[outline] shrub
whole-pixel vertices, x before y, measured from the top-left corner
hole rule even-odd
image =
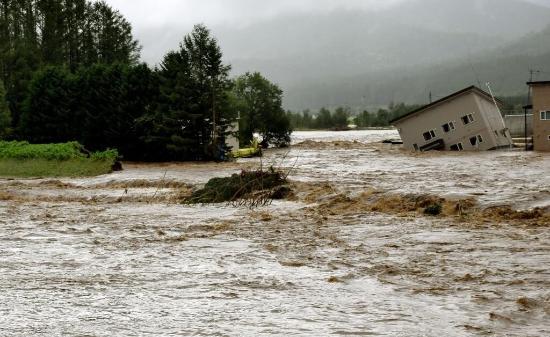
[[[84,159],[89,158],[98,161],[109,161],[114,163],[118,158],[118,150],[109,150],[101,152],[90,153],[82,145],[77,142],[73,142],[54,144],[31,144],[25,141],[21,142],[14,141],[8,142],[4,141],[0,141],[0,159],[11,159],[22,160],[37,159],[63,161],[74,159]]]
[[[271,200],[274,192],[279,187],[287,183],[286,178],[282,173],[271,169],[267,171],[258,170],[256,171],[243,171],[239,174],[235,174],[230,177],[220,178],[214,178],[209,181],[204,188],[195,192],[183,202],[191,204],[233,202],[255,206],[261,204],[266,204],[268,200]],[[244,200],[243,202],[239,202],[239,200]]]
[[[424,214],[435,216],[440,215],[442,211],[442,205],[438,203],[437,203],[427,206],[424,210]]]
[[[113,149],[111,149],[101,152],[96,152],[92,153],[90,157],[92,160],[99,161],[110,161],[114,162],[119,158],[119,154],[118,151]]]
[[[10,142],[0,141],[0,159],[16,159],[20,160],[31,159],[60,160],[66,160],[80,158],[86,158],[87,154],[83,147],[77,142],[72,142],[57,144],[30,144],[27,142],[20,142],[14,141]]]

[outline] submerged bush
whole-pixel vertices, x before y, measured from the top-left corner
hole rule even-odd
[[[192,204],[218,203],[227,202],[236,202],[252,206],[268,203],[267,201],[273,199],[273,195],[277,192],[279,187],[287,183],[286,177],[280,172],[271,169],[267,171],[258,170],[256,171],[243,171],[239,174],[235,174],[230,177],[220,178],[214,178],[209,181],[204,188],[194,192],[190,197],[184,200],[185,203]],[[244,200],[243,202],[239,202],[239,200]]]
[[[427,206],[424,210],[424,214],[435,216],[440,215],[442,211],[442,205],[438,203],[437,203]]]

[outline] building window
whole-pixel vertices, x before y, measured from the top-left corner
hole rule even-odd
[[[466,125],[474,122],[475,121],[473,115],[474,114],[469,114],[462,117],[461,118],[462,121],[464,125]]]
[[[451,131],[455,130],[455,127],[454,122],[450,122],[445,124],[442,126],[444,132],[447,133],[451,132]]]
[[[483,139],[481,135],[479,135],[470,138],[470,142],[472,146],[476,146],[481,143],[483,143]]]
[[[543,120],[550,120],[550,111],[541,111],[540,114],[540,119]]]
[[[458,143],[458,144],[451,145],[450,149],[452,150],[450,151],[463,151],[463,145],[462,143]]]
[[[427,141],[428,141],[436,137],[435,131],[433,130],[426,132],[423,134],[424,139]]]

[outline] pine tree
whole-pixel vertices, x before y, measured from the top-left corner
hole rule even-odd
[[[23,106],[19,133],[28,141],[34,143],[57,143],[78,140],[78,134],[81,127],[81,118],[75,115],[74,107],[76,103],[72,92],[74,85],[74,79],[70,73],[64,68],[60,67],[49,67],[36,73],[29,87],[29,95]]]
[[[160,89],[159,101],[155,114],[141,120],[148,125],[150,131],[145,138],[149,146],[163,149],[161,155],[163,159],[182,160],[198,160],[223,157],[226,150],[224,139],[227,127],[234,117],[234,112],[229,103],[228,91],[230,83],[228,79],[229,67],[223,64],[221,51],[216,40],[210,35],[210,31],[202,25],[197,25],[191,33],[185,37],[178,51],[168,53],[164,58],[158,70]]]
[[[63,12],[64,9],[62,0],[38,0],[37,6],[40,14],[40,37],[41,35],[40,47],[43,63],[47,65],[60,65],[65,63],[64,50],[65,37],[66,25],[64,21]]]
[[[0,0],[0,75],[6,86],[8,102],[12,112],[13,124],[18,126],[23,107],[23,102],[28,94],[29,85],[34,73],[45,66],[66,66],[73,72],[83,66],[90,66],[99,62],[106,64],[120,63],[125,64],[136,64],[139,57],[139,47],[137,41],[133,39],[131,26],[123,16],[103,1],[77,0]]]
[[[230,86],[229,76],[230,66],[224,65],[222,59],[223,55],[216,39],[212,36],[208,28],[203,25],[196,25],[191,33],[185,37],[182,46],[188,52],[191,68],[191,77],[195,87],[194,108],[190,111],[196,118],[198,131],[200,132],[199,142],[206,157],[217,158],[224,155],[227,150],[223,141],[226,129],[231,119],[228,103],[227,92]]]
[[[4,139],[11,135],[11,116],[9,108],[7,103],[5,99],[5,92],[3,83],[0,80],[0,139]]]

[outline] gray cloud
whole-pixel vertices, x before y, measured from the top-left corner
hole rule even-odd
[[[135,34],[143,47],[142,55],[144,60],[150,63],[156,63],[167,50],[176,48],[179,41],[196,23],[203,23],[211,27],[227,25],[236,26],[244,26],[280,15],[295,13],[319,13],[328,12],[338,9],[357,9],[369,11],[375,11],[405,0],[159,0],[155,1],[147,0],[105,0],[112,6],[120,11],[133,25]]]
[[[190,26],[197,22],[204,22],[210,24],[221,24],[226,23],[241,24],[255,21],[283,13],[302,12],[318,12],[329,11],[339,8],[352,9],[375,10],[404,0],[159,0],[155,1],[147,0],[106,0],[109,4],[118,9],[128,17],[138,26],[163,26],[168,23],[179,26]]]
[[[399,3],[413,0],[105,0],[111,5],[122,13],[133,25],[135,34],[143,47],[142,56],[145,61],[153,64],[159,61],[168,50],[175,49],[183,36],[191,30],[194,24],[203,23],[212,28],[215,32],[225,26],[241,27],[282,15],[311,13],[312,14],[329,12],[339,9],[370,11],[375,11],[393,6]],[[550,0],[523,0],[541,4],[550,5]],[[424,0],[415,0],[421,3]],[[487,0],[476,0],[482,2]]]

